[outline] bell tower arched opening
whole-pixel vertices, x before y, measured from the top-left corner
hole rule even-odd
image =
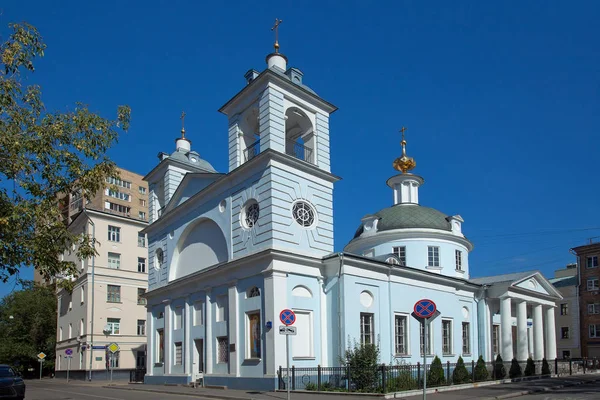
[[[285,141],[286,139],[285,150],[286,154],[310,163],[315,164],[315,142],[313,125],[309,117],[303,111],[296,107],[291,107],[286,110],[285,117],[286,121],[285,130]]]

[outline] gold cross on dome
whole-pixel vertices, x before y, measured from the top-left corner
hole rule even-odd
[[[279,26],[283,21],[276,18],[274,25],[271,29],[273,31],[275,31],[275,41],[274,45],[275,51],[277,54],[279,49],[278,38],[278,28]]]
[[[402,135],[402,140],[405,140],[405,131],[408,129],[403,126],[400,130],[400,131]]]
[[[184,125],[186,113],[183,110],[180,118],[182,122],[182,130],[181,128],[182,138],[186,137],[185,136],[185,130]]]

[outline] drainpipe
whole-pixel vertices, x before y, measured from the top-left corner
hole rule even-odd
[[[344,345],[342,330],[342,309],[341,309],[343,301],[342,302],[343,294],[341,282],[341,274],[343,265],[344,257],[344,253],[338,253],[339,260],[340,260],[339,264],[338,279],[338,288],[339,292],[338,299],[338,312],[339,346],[339,357],[343,357]]]

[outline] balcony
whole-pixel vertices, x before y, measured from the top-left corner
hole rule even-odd
[[[310,147],[305,146],[300,143],[289,140],[286,143],[286,154],[298,159],[304,161],[314,164],[313,155],[313,151]],[[246,162],[257,156],[260,152],[260,140],[258,140],[252,144],[244,150],[244,157]]]
[[[246,162],[257,156],[260,152],[260,139],[259,139],[249,146],[244,150],[245,162]]]

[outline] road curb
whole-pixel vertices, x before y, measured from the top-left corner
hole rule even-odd
[[[600,381],[600,379],[594,379],[594,380],[574,382],[565,384],[547,387],[542,387],[534,389],[519,392],[509,393],[493,397],[487,397],[480,400],[499,400],[512,398],[524,396],[526,395],[539,393],[552,391],[562,389],[567,387],[571,387],[580,385],[594,383]]]
[[[156,393],[176,395],[185,396],[189,396],[205,398],[209,398],[227,400],[253,400],[253,398],[239,397],[230,396],[224,395],[218,395],[201,393],[187,392],[178,392],[166,390],[154,389],[149,389],[131,388],[120,386],[102,386],[105,388],[121,390]]]

